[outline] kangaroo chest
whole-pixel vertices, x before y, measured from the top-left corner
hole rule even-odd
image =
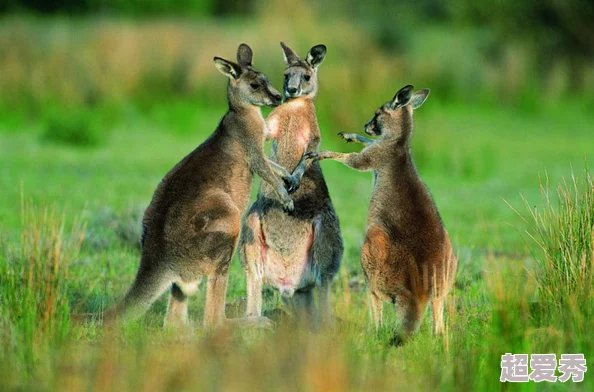
[[[271,155],[271,159],[287,169],[287,170],[292,171],[299,163],[303,154],[310,148],[310,142],[312,135],[311,127],[307,124],[299,124],[294,128],[288,128],[282,131],[282,132],[274,141]]]

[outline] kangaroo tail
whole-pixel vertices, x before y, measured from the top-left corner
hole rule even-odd
[[[171,286],[172,280],[161,270],[153,268],[143,268],[142,264],[136,276],[135,281],[123,300],[114,307],[103,312],[95,313],[83,313],[71,315],[71,321],[75,323],[82,323],[96,320],[101,321],[105,324],[109,324],[118,321],[132,321],[143,315],[150,306],[165,290]]]

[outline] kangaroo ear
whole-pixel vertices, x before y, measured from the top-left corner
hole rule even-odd
[[[294,64],[300,60],[297,54],[290,48],[282,42],[280,42],[280,44],[283,50],[284,59],[288,66],[289,65]]]
[[[316,68],[321,64],[324,59],[326,55],[327,49],[325,45],[320,44],[313,47],[312,47],[307,55],[306,60],[312,67]]]
[[[230,78],[237,79],[241,72],[240,66],[230,61],[223,59],[219,57],[214,57],[215,65],[219,71]]]
[[[247,45],[247,44],[243,43],[238,47],[237,56],[237,60],[240,66],[251,66],[252,64],[253,53],[251,48]]]
[[[412,105],[413,109],[417,109],[419,107],[424,103],[428,96],[430,92],[430,89],[424,89],[414,93],[411,98],[410,103]]]
[[[411,100],[413,89],[413,85],[407,85],[399,90],[395,95],[390,103],[390,109],[394,110],[400,107],[407,105]]]

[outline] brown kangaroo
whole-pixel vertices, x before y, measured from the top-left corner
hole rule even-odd
[[[268,137],[273,139],[271,160],[286,168],[293,169],[293,177],[286,181],[290,184],[301,183],[300,187],[293,195],[296,210],[291,214],[283,213],[276,194],[268,184],[262,183],[257,199],[248,212],[240,238],[240,259],[247,276],[247,317],[260,316],[262,311],[262,286],[265,282],[280,290],[283,300],[300,319],[316,329],[320,323],[327,325],[331,323],[330,306],[330,285],[340,265],[343,247],[338,218],[332,205],[323,175],[318,163],[304,158],[304,152],[317,152],[321,139],[314,103],[318,89],[317,69],[326,56],[326,48],[323,44],[312,47],[303,62],[286,44],[281,43],[287,67],[284,76],[284,89],[285,103],[274,110],[267,119]],[[319,306],[315,305],[312,290],[315,286],[319,288]]]
[[[219,71],[229,77],[227,92],[229,109],[212,135],[174,167],[159,184],[143,217],[142,254],[140,264],[134,283],[121,303],[99,315],[106,321],[139,317],[169,287],[171,292],[165,325],[182,325],[187,323],[188,297],[195,293],[203,276],[207,276],[206,302],[203,323],[205,327],[216,327],[225,320],[225,300],[229,267],[237,245],[241,224],[241,218],[247,208],[254,172],[262,178],[285,211],[293,211],[293,202],[283,185],[283,181],[274,174],[263,151],[266,125],[260,109],[262,105],[278,106],[282,98],[279,92],[271,86],[266,76],[252,67],[252,51],[245,43],[238,47],[237,64],[215,56],[214,61]],[[265,323],[270,321],[264,318],[252,318],[241,322]],[[94,315],[74,315],[75,320],[86,319]]]
[[[413,93],[413,87],[409,85],[398,91],[392,100],[378,109],[373,117],[365,126],[365,134],[380,137],[374,141],[355,134],[338,134],[347,141],[363,143],[366,147],[359,153],[340,153],[325,151],[308,155],[317,160],[334,159],[360,171],[374,171],[375,176],[373,192],[369,208],[367,233],[362,251],[361,262],[370,290],[372,315],[376,328],[382,325],[382,301],[388,301],[395,304],[403,328],[394,335],[393,343],[402,344],[420,325],[429,300],[432,308],[434,334],[442,334],[444,330],[443,312],[445,299],[453,284],[456,272],[457,260],[452,251],[450,240],[431,195],[417,173],[410,151],[410,141],[413,128],[413,110],[421,106],[429,94],[429,88]]]

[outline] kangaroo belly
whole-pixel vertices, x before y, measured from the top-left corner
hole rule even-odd
[[[279,290],[283,296],[291,296],[296,291],[314,285],[318,279],[318,272],[312,262],[312,247],[315,234],[315,229],[311,225],[308,231],[303,227],[304,231],[298,230],[294,231],[289,238],[282,238],[274,236],[266,236],[267,232],[272,233],[268,230],[264,230],[264,224],[261,239],[261,257],[263,277],[266,282]],[[294,235],[300,232],[300,236]]]
[[[278,289],[283,296],[292,296],[295,291],[315,285],[316,280],[316,274],[308,254],[295,255],[291,260],[287,260],[274,253],[273,251],[268,251],[263,259],[263,265],[264,279],[266,283]]]

